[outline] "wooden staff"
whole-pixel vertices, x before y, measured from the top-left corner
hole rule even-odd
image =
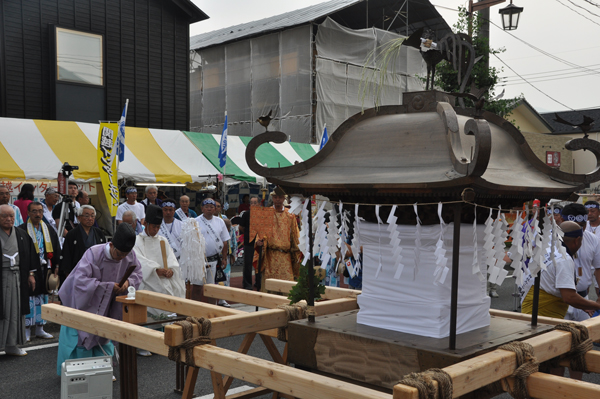
[[[168,269],[167,259],[165,242],[161,240],[160,243],[162,256],[163,262],[163,267],[164,269]]]

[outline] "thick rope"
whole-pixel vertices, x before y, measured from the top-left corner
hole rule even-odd
[[[538,371],[539,367],[539,363],[535,357],[533,348],[531,344],[518,341],[514,341],[499,347],[499,349],[510,351],[516,354],[517,369],[510,376],[515,378],[514,388],[512,388],[507,384],[510,395],[517,399],[527,399],[531,397],[528,394],[526,381],[530,374]]]
[[[307,305],[305,304],[296,304],[292,305],[280,305],[276,308],[286,310],[287,322],[301,319],[306,317]],[[279,327],[277,333],[277,337],[280,341],[287,342],[287,325],[283,327]]]
[[[555,329],[570,332],[572,335],[571,346],[571,350],[562,357],[570,361],[570,369],[576,371],[588,373],[585,355],[588,351],[593,349],[593,343],[589,336],[589,332],[586,326],[578,323],[562,323],[555,326]]]
[[[453,395],[453,390],[452,379],[448,373],[441,369],[433,368],[421,373],[411,373],[405,376],[399,383],[405,385],[418,389],[419,399],[452,399]],[[438,384],[436,396],[436,390],[433,381],[437,381]]]
[[[188,317],[186,320],[173,323],[182,327],[184,341],[179,345],[169,347],[168,358],[173,361],[181,362],[181,349],[185,349],[185,364],[192,367],[196,367],[194,362],[193,353],[193,348],[196,346],[211,343],[210,335],[212,326],[210,320],[202,318],[198,319],[194,317]],[[199,336],[193,339],[193,327],[195,324],[198,328]]]

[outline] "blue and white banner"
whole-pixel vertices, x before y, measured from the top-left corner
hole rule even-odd
[[[328,137],[326,125],[324,126],[324,130],[320,144],[319,151],[322,149],[327,142],[328,141]]]
[[[124,156],[125,148],[124,144],[125,140],[125,125],[128,106],[128,99],[127,99],[122,115],[118,123],[118,146],[119,162],[124,162]]]
[[[220,166],[222,168],[225,166],[227,157],[227,113],[225,113],[225,119],[223,131],[221,137],[218,157]]]

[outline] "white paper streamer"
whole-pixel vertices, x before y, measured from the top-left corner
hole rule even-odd
[[[397,217],[395,217],[395,213],[397,209],[397,205],[394,205],[391,210],[389,216],[387,220],[388,225],[387,229],[390,233],[389,235],[390,239],[390,243],[394,256],[396,271],[394,275],[394,279],[400,279],[400,277],[404,268],[404,264],[402,262],[402,247],[400,246],[401,240],[399,237],[400,233],[397,224]]]
[[[472,270],[472,274],[477,274],[481,282],[485,282],[486,278],[481,271],[481,268],[479,260],[478,251],[478,246],[477,223],[477,205],[475,205],[474,208],[473,236],[473,255]]]
[[[354,231],[352,243],[352,248],[353,254],[355,261],[355,272],[357,275],[362,267],[360,261],[360,249],[361,245],[360,234],[360,227],[359,206],[358,202],[355,206]]]
[[[380,209],[380,205],[376,205],[375,210],[375,212],[378,224],[378,230],[379,250],[379,262],[375,277],[376,278],[378,277],[382,268],[382,264],[381,245],[381,224],[383,223],[380,217],[379,213]]]
[[[290,209],[287,211],[296,215],[300,214],[303,208],[303,204],[302,199],[300,196],[292,196],[290,199]]]
[[[419,217],[417,203],[413,203],[413,209],[415,213],[416,217],[415,247],[414,251],[415,255],[415,267],[413,273],[413,281],[415,280],[419,269],[420,260],[421,246],[421,227],[422,223]]]
[[[200,231],[198,223],[194,218],[187,218],[182,224],[181,239],[182,237],[181,250],[181,254],[179,262],[183,279],[189,281],[193,284],[204,284],[206,276],[205,249],[205,239]]]
[[[300,204],[301,220],[301,227],[299,241],[299,249],[303,254],[304,258],[303,264],[305,265],[310,257],[310,236],[311,232],[309,229],[309,217],[311,217],[309,210],[309,206],[310,196],[309,198],[305,198],[304,202]],[[292,197],[295,198],[300,198],[298,197]]]
[[[436,268],[434,272],[434,285],[444,284],[446,277],[449,271],[448,265],[448,259],[446,256],[446,250],[444,247],[444,242],[443,238],[447,226],[442,217],[442,209],[443,205],[440,201],[438,204],[438,217],[440,221],[440,234],[438,240],[436,244],[436,249],[434,253],[436,260]]]

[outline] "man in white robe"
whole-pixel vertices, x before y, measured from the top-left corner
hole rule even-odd
[[[183,298],[185,298],[185,286],[181,274],[179,265],[174,253],[166,239],[158,234],[162,221],[162,209],[154,205],[148,205],[144,224],[145,230],[137,236],[136,243],[134,248],[136,256],[142,267],[143,280],[140,289],[151,291]],[[171,314],[158,309],[148,308],[148,314],[155,319],[165,319]],[[161,242],[165,243],[165,249],[167,261],[166,268],[164,264],[161,247]]]

